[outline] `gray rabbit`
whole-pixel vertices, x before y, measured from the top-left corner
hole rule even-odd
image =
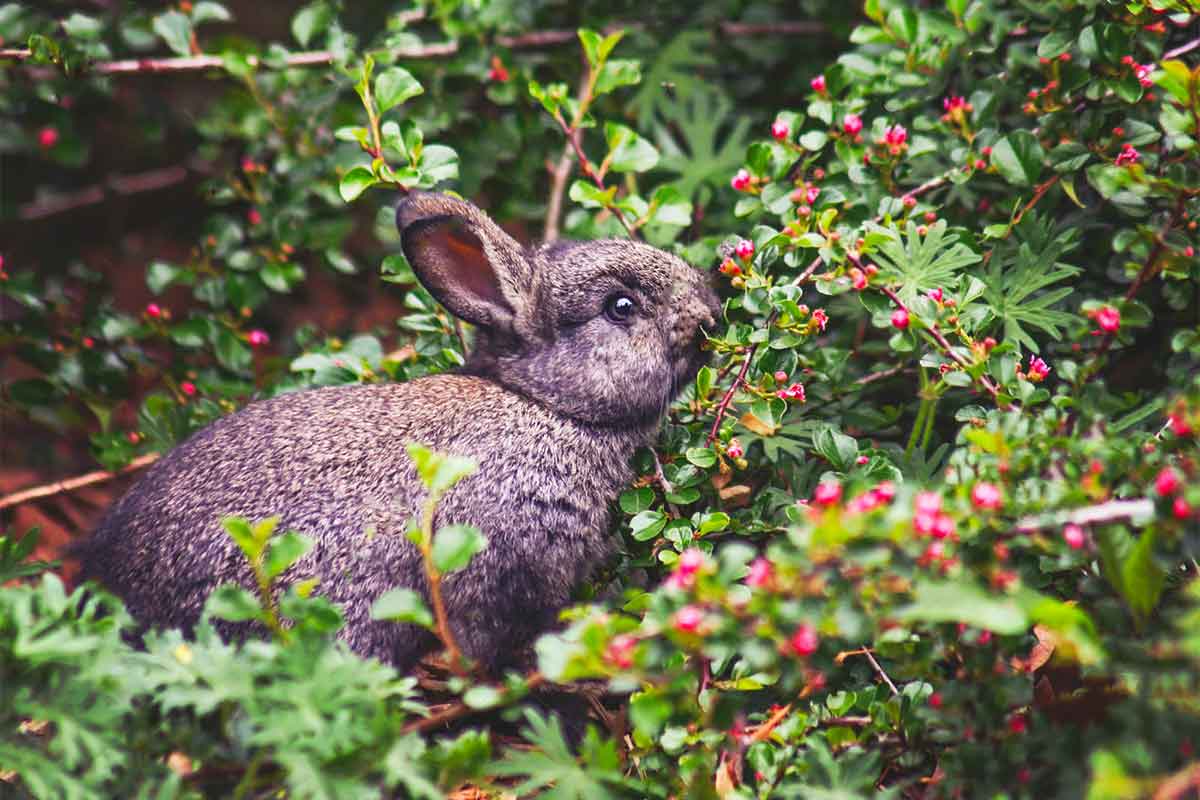
[[[397,585],[428,592],[419,554],[404,533],[425,495],[404,445],[410,441],[477,460],[479,470],[454,487],[440,504],[435,524],[466,523],[479,527],[489,542],[465,570],[449,575],[442,587],[452,631],[465,653],[492,671],[515,665],[536,636],[551,627],[576,586],[610,553],[608,505],[632,477],[629,462],[636,448],[651,442],[671,401],[703,362],[703,330],[716,325],[721,308],[705,277],[674,256],[634,241],[558,242],[526,250],[471,203],[432,193],[413,193],[396,209],[403,250],[419,279],[450,312],[477,327],[474,347],[463,370],[404,383],[315,389],[259,401],[195,434],[159,461],[107,514],[82,550],[83,574],[119,594],[142,625],[191,629],[211,591],[224,581],[253,585],[247,564],[218,521],[228,514],[258,519],[281,514],[280,530],[293,529],[313,537],[316,544],[293,571],[320,579],[317,591],[342,606],[347,620],[342,635],[354,651],[408,669],[438,643],[424,629],[370,619],[373,600]]]

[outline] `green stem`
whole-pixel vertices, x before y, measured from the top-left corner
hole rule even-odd
[[[927,417],[931,410],[930,400],[926,396],[926,391],[928,387],[928,380],[925,369],[921,367],[918,371],[920,386],[919,390],[920,404],[905,450],[906,456],[910,456],[915,448],[925,426]]]
[[[931,436],[934,422],[936,418],[936,407],[940,398],[935,397],[928,401],[928,412],[926,416],[924,433],[923,433],[920,446],[923,452],[927,452],[929,443]]]

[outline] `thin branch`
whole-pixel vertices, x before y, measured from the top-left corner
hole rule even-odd
[[[408,724],[402,729],[402,733],[423,732],[440,727],[448,723],[476,712],[478,710],[460,701],[449,705],[444,709],[429,716]],[[526,676],[524,685],[526,689],[534,689],[547,682],[541,672],[534,672]]]
[[[905,367],[901,365],[889,368],[865,375],[853,381],[857,385],[865,385],[894,376],[904,371]]]
[[[25,221],[36,220],[84,207],[101,203],[112,197],[127,197],[146,192],[155,191],[185,182],[191,175],[208,175],[212,166],[210,162],[192,161],[183,165],[177,165],[131,174],[109,176],[101,183],[93,184],[73,192],[52,195],[20,206],[17,211],[18,218]]]
[[[75,477],[23,490],[0,498],[0,510],[22,504],[30,501],[75,491],[79,489],[107,482],[150,465],[160,458],[159,453],[150,453],[136,458],[123,468],[115,472],[99,470]]]
[[[882,679],[894,695],[899,696],[900,693],[896,686],[875,658],[871,650],[864,645],[861,652],[867,659],[875,671]]]
[[[733,382],[719,403],[713,425],[706,440],[706,446],[711,445],[716,439],[719,433],[720,425],[736,391],[744,380],[745,376],[757,350],[758,343],[754,343],[750,348]],[[770,323],[769,319],[768,328]]]
[[[1200,47],[1200,37],[1181,46],[1164,53],[1162,57],[1163,61],[1174,59]]]
[[[560,111],[556,110],[553,117],[559,125],[575,155],[582,173],[589,178],[602,190],[606,188],[603,180],[583,151],[582,146],[580,129],[568,124]],[[615,204],[607,207],[621,223],[631,238],[637,238],[636,229]]]
[[[965,370],[971,366],[967,360],[958,354],[943,333],[937,328],[936,323],[931,322],[926,329],[946,355]],[[980,375],[977,379],[992,396],[999,402],[1000,388],[986,375]],[[877,289],[888,297],[898,308],[908,312],[907,307],[893,290],[885,286],[878,286]]]
[[[1155,516],[1155,504],[1153,498],[1139,498],[1130,500],[1113,500],[1096,505],[1021,518],[1016,524],[1014,533],[1032,533],[1044,529],[1061,527],[1067,524],[1074,524],[1082,526],[1101,525],[1121,521],[1127,521],[1136,526],[1149,522]]]
[[[573,164],[572,155],[572,145],[568,141],[556,165],[550,169],[552,180],[543,233],[543,241],[547,243],[555,241],[558,237],[560,220],[564,195]]]

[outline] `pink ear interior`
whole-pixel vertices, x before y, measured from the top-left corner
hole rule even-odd
[[[458,284],[462,290],[489,303],[502,306],[508,305],[501,291],[498,277],[489,260],[479,239],[461,225],[447,224],[433,234],[435,239],[441,238],[440,246],[446,251],[446,277]]]
[[[513,310],[506,296],[496,267],[491,261],[481,239],[460,216],[442,215],[416,220],[402,230],[402,245],[416,275],[440,303],[461,319],[482,326],[504,325],[511,321]]]

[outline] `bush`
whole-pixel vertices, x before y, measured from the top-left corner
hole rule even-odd
[[[354,657],[334,642],[339,610],[298,588],[278,599],[223,588],[210,599],[210,616],[275,621],[272,641],[224,645],[206,623],[189,642],[173,631],[149,636],[143,652],[123,643],[130,621],[111,597],[74,593],[26,559],[32,539],[6,539],[0,557],[0,711],[0,775],[11,790],[35,796],[383,796],[439,797],[461,786],[557,797],[994,796],[1182,797],[1195,781],[1200,667],[1197,325],[1200,93],[1195,4],[1187,0],[1096,0],[803,3],[805,23],[770,5],[708,2],[679,13],[597,4],[431,2],[414,11],[316,1],[291,16],[289,44],[262,44],[213,1],[97,16],[0,5],[0,35],[14,50],[0,80],[10,174],[4,213],[39,220],[56,209],[44,185],[86,204],[90,165],[115,126],[136,165],[159,169],[108,181],[108,197],[132,197],[173,155],[202,180],[204,208],[162,223],[193,245],[145,264],[150,303],[131,302],[89,261],[86,235],[27,236],[3,254],[0,331],[14,368],[3,384],[4,414],[26,436],[86,437],[107,469],[158,451],[252,398],[309,386],[412,378],[461,365],[468,335],[416,283],[398,250],[391,215],[399,189],[454,188],[530,238],[638,236],[716,273],[728,326],[709,341],[713,359],[670,412],[656,446],[635,458],[640,479],[618,498],[612,525],[623,546],[538,649],[539,673],[492,682],[453,672],[436,688]],[[289,325],[289,301],[363,286],[375,264],[406,305],[394,329]],[[544,680],[566,685],[605,682],[619,713],[576,742],[526,698]],[[304,538],[242,520],[229,528],[260,566],[267,546],[295,561]],[[376,613],[438,626],[438,610],[399,593]],[[472,714],[498,707],[522,725],[520,742]],[[198,67],[215,80],[184,91]]]

